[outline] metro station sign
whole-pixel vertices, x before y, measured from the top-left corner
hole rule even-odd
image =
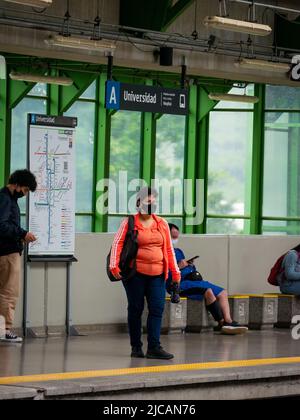
[[[189,111],[189,94],[187,89],[173,89],[140,85],[134,85],[111,81],[108,81],[106,85],[106,108],[108,109],[134,111],[178,115],[188,115]]]

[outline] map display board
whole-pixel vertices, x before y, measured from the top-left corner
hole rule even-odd
[[[38,186],[36,192],[29,195],[29,230],[37,237],[37,241],[29,246],[28,254],[32,256],[67,256],[74,255],[75,247],[75,190],[76,186],[75,177],[75,131],[77,124],[77,118],[65,117],[53,117],[42,115],[28,114],[28,149],[29,169],[36,175]]]

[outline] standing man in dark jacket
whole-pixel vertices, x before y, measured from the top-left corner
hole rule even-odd
[[[22,343],[22,338],[18,337],[11,331],[13,324],[16,305],[19,297],[20,285],[21,257],[24,243],[30,243],[37,240],[33,234],[22,229],[20,225],[20,210],[18,204],[18,199],[26,196],[30,191],[34,192],[38,186],[34,175],[29,170],[18,170],[11,175],[9,179],[8,185],[0,190],[0,316],[3,323],[5,320],[5,334],[1,341],[18,343]]]

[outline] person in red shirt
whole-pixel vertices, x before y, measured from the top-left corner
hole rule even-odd
[[[160,343],[160,334],[166,294],[165,289],[165,284],[171,271],[173,282],[179,284],[181,275],[177,264],[168,224],[166,220],[155,215],[157,190],[147,187],[140,190],[137,196],[137,208],[138,212],[135,216],[135,229],[138,233],[138,251],[136,261],[137,272],[133,279],[123,281],[128,301],[128,324],[132,350],[131,357],[145,358],[142,348],[143,344],[141,340],[142,328],[142,316],[144,309],[144,301],[146,296],[149,312],[147,321],[148,341],[148,350],[145,356],[150,359],[172,359],[174,356],[163,349]],[[128,217],[122,223],[115,237],[112,247],[110,262],[110,270],[116,279],[121,279],[119,264],[124,242],[128,228]]]

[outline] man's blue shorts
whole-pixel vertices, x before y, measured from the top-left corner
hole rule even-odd
[[[201,301],[205,298],[204,297],[203,291],[210,289],[211,289],[216,297],[218,297],[224,290],[224,289],[218,286],[206,281],[198,281],[184,280],[180,282],[181,293],[182,291],[184,296],[186,291],[189,299],[197,300]],[[192,290],[192,294],[188,293],[191,292]],[[197,289],[199,289],[198,293]]]

